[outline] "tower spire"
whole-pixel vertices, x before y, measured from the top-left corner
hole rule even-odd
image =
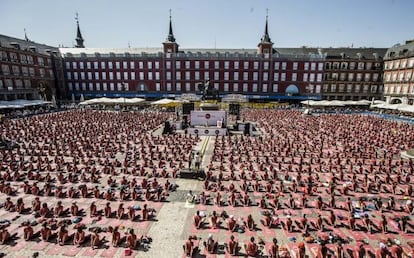
[[[261,39],[261,42],[272,43],[268,32],[268,9],[266,9],[266,18],[265,29],[264,34]]]
[[[27,38],[26,28],[24,28],[24,37],[26,41],[30,41],[28,37]]]
[[[75,21],[76,19],[77,25],[77,35],[75,41],[76,39],[76,46],[74,47],[78,48],[82,48],[86,47],[84,45],[84,40],[81,33],[79,23],[78,13],[76,11]]]
[[[167,41],[171,42],[175,42],[175,38],[173,34],[172,23],[171,9],[169,9],[169,14],[170,12],[169,19],[169,33],[167,39]]]

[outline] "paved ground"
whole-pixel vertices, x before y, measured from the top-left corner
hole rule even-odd
[[[191,205],[184,202],[189,189],[198,194],[203,190],[203,181],[183,179],[170,179],[178,185],[178,189],[170,194],[166,202],[146,202],[157,211],[156,220],[149,222],[137,221],[132,223],[126,220],[104,219],[95,222],[88,217],[84,217],[83,223],[104,227],[119,225],[126,228],[134,228],[140,234],[148,234],[153,240],[148,250],[133,251],[131,257],[183,257],[182,245],[189,235],[195,235],[204,241],[210,233],[220,242],[219,254],[210,255],[206,253],[201,245],[198,257],[225,257],[222,244],[231,236],[224,223],[217,229],[212,229],[207,226],[202,230],[195,229],[192,223],[192,218],[197,210],[202,210],[209,214],[214,210],[233,215],[237,218],[244,218],[248,214],[252,214],[258,226],[256,231],[247,231],[243,233],[234,233],[241,244],[247,241],[251,236],[262,239],[268,243],[273,237],[277,237],[281,246],[286,246],[291,252],[296,250],[297,242],[302,240],[300,229],[291,233],[281,228],[268,229],[260,224],[262,210],[256,204],[248,207],[239,207],[208,205]],[[40,257],[123,257],[125,248],[111,248],[107,241],[102,249],[93,250],[89,247],[78,248],[71,245],[59,246],[54,243],[34,242],[26,242],[19,239],[7,245],[0,245],[0,251],[10,257],[31,257],[33,253],[38,252]],[[373,247],[377,247],[379,241],[388,238],[398,238],[405,242],[414,238],[413,232],[405,233],[400,232],[390,225],[393,232],[385,236],[381,234],[370,234],[361,230],[351,232],[344,227],[329,229],[339,235],[352,238],[351,247],[356,246],[356,239],[368,239]],[[13,221],[9,231],[22,235],[22,228],[19,228],[19,224],[29,218],[29,214],[18,216],[14,213],[9,213],[1,209],[0,218]],[[204,168],[212,162],[217,165],[217,161],[212,161],[212,157],[215,143],[215,137],[202,137],[196,148],[200,149],[204,142],[208,142],[203,161]],[[293,216],[300,216],[306,213],[312,220],[316,213],[314,207],[309,208],[292,210]],[[314,257],[318,244],[307,244],[307,253],[308,257]],[[78,205],[86,211],[92,199],[78,199]],[[251,192],[250,196],[252,200],[258,201],[262,193]],[[42,201],[49,202],[52,207],[56,201],[54,198],[41,197]],[[278,213],[282,219],[286,218],[285,210],[281,209]],[[25,196],[25,203],[30,203],[34,196]],[[107,201],[99,200],[96,205],[104,205]],[[70,200],[64,200],[64,206],[70,206]],[[104,234],[106,240],[110,241],[110,234]],[[328,216],[328,210],[321,211],[324,216]],[[126,202],[126,205],[136,204],[136,202]],[[154,134],[159,136],[161,127]],[[299,196],[295,194],[295,201],[299,201]],[[111,206],[116,209],[118,202]],[[160,183],[164,183],[165,179],[159,179]],[[291,181],[286,181],[286,184],[291,184]],[[18,187],[20,185],[16,184],[12,186]],[[138,205],[144,205],[141,201]],[[298,241],[292,241],[295,237]]]

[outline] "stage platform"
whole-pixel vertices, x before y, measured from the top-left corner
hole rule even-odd
[[[185,168],[180,171],[180,178],[190,179],[194,179],[205,178],[205,174],[204,170],[200,170],[197,172],[196,170],[192,169]]]
[[[219,135],[223,136],[227,135],[228,130],[227,128],[209,127],[197,126],[195,127],[191,127],[187,128],[187,133],[191,135],[208,136],[214,136]]]

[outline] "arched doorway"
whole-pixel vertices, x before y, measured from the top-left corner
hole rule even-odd
[[[288,86],[285,91],[285,94],[289,96],[296,95],[300,94],[299,93],[299,89],[296,85],[292,84]]]
[[[398,98],[395,98],[391,100],[390,104],[401,104],[402,102],[402,100]]]

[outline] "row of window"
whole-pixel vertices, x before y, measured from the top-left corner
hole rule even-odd
[[[343,84],[324,84],[323,87],[324,92],[329,93],[345,93],[343,92],[350,93],[382,93],[383,89],[383,86],[373,85],[348,84],[347,85]]]
[[[360,73],[355,73],[357,74],[351,73],[325,73],[324,78],[325,76],[325,80],[331,80],[350,81],[355,81],[353,80],[359,81],[363,81],[363,80],[367,82],[372,80],[373,81],[378,81],[379,77],[380,79],[380,74],[378,73],[364,73],[366,74]]]
[[[161,72],[146,72],[148,73],[140,72],[139,73],[131,72],[67,72],[66,76],[68,80],[86,80],[84,79],[93,80],[134,80],[137,78],[140,80],[161,80]],[[175,78],[173,78],[174,73],[170,72],[165,72],[165,79],[168,80],[197,80],[196,81],[212,79],[217,80],[223,79],[226,80],[240,80],[242,75],[243,80],[259,80],[259,72],[243,72],[242,74],[238,72],[217,72],[211,73],[207,71],[203,73],[197,71],[193,72],[188,71],[184,73],[180,72],[175,72]],[[315,82],[313,81],[322,82],[322,73],[304,73],[301,77],[296,73],[292,73],[290,77],[285,75],[287,73],[277,73],[273,73],[273,81],[304,81]],[[269,72],[263,72],[262,74],[261,80],[266,81],[271,80]]]
[[[414,79],[413,72],[412,68],[411,70],[407,70],[398,72],[385,72],[384,74],[384,78],[385,82],[398,82],[409,81],[413,81]]]
[[[175,69],[191,69],[192,67],[195,69],[208,69],[212,68],[217,69],[240,69],[241,65],[245,69],[261,69],[268,70],[270,66],[270,62],[266,61],[263,62],[261,67],[259,61],[254,61],[253,64],[248,61],[175,61]],[[78,62],[72,61],[74,62],[66,62],[66,70],[75,69],[107,69],[135,69],[136,63],[133,61],[94,61],[95,62],[88,61],[84,62],[82,61]],[[160,69],[161,61],[139,61],[137,66],[140,70],[147,69]],[[323,71],[323,62],[305,62],[303,65],[303,70],[319,71]],[[284,70],[288,69],[288,62],[274,62],[273,68],[276,70]],[[165,67],[167,70],[172,69],[173,61],[165,61]],[[292,70],[299,70],[299,62],[292,62]]]
[[[4,51],[0,51],[0,55],[1,61],[8,61],[16,63],[29,64],[36,64],[40,66],[45,66],[49,64],[50,66],[51,62],[51,59],[38,56],[36,56],[21,54],[10,52],[8,53]]]
[[[219,83],[214,83],[214,88],[218,89],[225,92],[254,92],[256,93],[260,92],[265,93],[269,92],[278,93],[279,91],[279,84],[262,84],[259,88],[259,84],[255,83],[251,84],[245,83],[241,84],[237,83],[222,83],[222,90]],[[93,82],[87,83],[68,83],[68,87],[69,91],[113,91],[121,91],[128,90],[129,88],[128,84],[122,83],[98,83],[100,82],[92,83]],[[155,91],[176,91],[195,92],[197,88],[196,84],[188,82],[183,84],[179,83],[171,84],[173,83],[167,83],[162,87],[161,83],[155,83]],[[309,85],[309,93],[315,93],[319,94],[321,90],[321,85]],[[144,91],[148,90],[145,84],[138,84],[136,91]]]
[[[387,70],[397,69],[412,68],[414,67],[414,57],[407,59],[402,59],[389,61],[385,61],[384,65],[384,69]]]
[[[6,90],[20,89],[27,88],[28,89],[32,87],[31,80],[26,79],[24,80],[18,79],[12,80],[14,79],[4,79],[4,82],[1,78],[0,81],[0,89],[8,89]]]
[[[28,76],[35,77],[33,76],[46,77],[53,77],[53,71],[50,69],[46,69],[42,68],[36,69],[33,67],[29,67],[23,66],[21,67],[16,65],[12,65],[10,71],[10,66],[6,64],[2,64],[1,67],[1,74],[5,76],[13,75],[14,76]]]
[[[338,69],[347,70],[345,69],[353,70],[357,69],[358,70],[363,70],[380,69],[381,67],[381,63],[377,62],[376,63],[366,62],[326,62],[325,65],[325,69]]]
[[[410,84],[406,84],[402,85],[385,85],[385,86],[384,90],[385,94],[414,94],[414,86],[413,84],[409,85]]]

